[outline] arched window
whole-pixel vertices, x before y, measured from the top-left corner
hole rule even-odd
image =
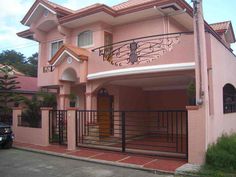
[[[78,36],[78,46],[80,47],[84,47],[93,45],[93,32],[89,30],[90,31],[85,31],[80,33]]]
[[[234,86],[230,84],[226,84],[223,88],[223,107],[224,113],[229,113],[236,112],[236,91]]]

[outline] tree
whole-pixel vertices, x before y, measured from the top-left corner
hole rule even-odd
[[[14,51],[15,50],[5,50],[4,52],[3,50],[1,54],[0,52],[0,63],[8,65],[16,66],[20,64],[20,65],[25,63],[25,57],[22,53]]]
[[[40,127],[41,123],[41,112],[40,108],[43,107],[51,107],[55,109],[57,105],[56,95],[52,93],[42,92],[40,92],[36,94],[30,99],[31,98],[25,98],[24,101],[26,108],[22,113],[22,115],[21,120],[24,125],[25,123],[25,126],[36,127]]]
[[[33,56],[28,57],[27,63],[28,63],[27,67],[28,67],[26,71],[28,71],[27,75],[34,77],[37,77],[38,61],[38,53],[34,53],[34,54],[31,55]]]
[[[2,111],[2,116],[5,121],[9,121],[10,120],[5,120],[10,116],[7,116],[11,113],[11,109],[10,107],[16,102],[14,101],[19,100],[19,98],[17,98],[17,94],[14,92],[15,90],[21,88],[17,85],[20,83],[15,80],[18,77],[11,75],[11,73],[13,69],[8,66],[4,66],[6,67],[0,68],[0,103],[1,103],[0,107]],[[11,103],[11,106],[10,105]]]

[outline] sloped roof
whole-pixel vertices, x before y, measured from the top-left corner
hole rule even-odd
[[[32,92],[36,92],[40,89],[39,88],[37,85],[37,79],[36,77],[22,76],[17,76],[17,78],[15,80],[21,83],[19,84],[20,88],[16,90],[19,90],[17,91]]]
[[[42,5],[52,10],[53,11],[54,11],[61,15],[63,14],[64,15],[68,15],[72,13],[74,13],[74,11],[65,7],[59,5],[55,3],[51,2],[47,0],[36,0],[29,10],[24,17],[21,22],[23,24],[24,24],[28,21],[27,20],[38,6],[38,5]]]
[[[127,8],[138,5],[143,4],[154,0],[127,0],[127,1],[116,5],[112,7],[112,9],[117,10],[119,10]]]
[[[232,22],[228,21],[223,21],[225,22],[220,22],[212,24],[209,25],[216,31],[227,31],[225,30],[229,29],[230,23]]]
[[[70,53],[73,56],[79,60],[88,60],[89,51],[85,49],[77,47],[72,45],[64,44],[56,53],[49,62],[49,64],[54,65],[57,61],[61,59],[60,56],[61,58],[61,56],[65,51]]]
[[[215,30],[213,31],[215,31],[220,35],[221,35],[227,32],[228,31],[230,31],[231,35],[231,42],[234,43],[236,41],[234,32],[233,27],[231,21],[223,21],[225,22],[220,22],[212,24],[209,25]]]

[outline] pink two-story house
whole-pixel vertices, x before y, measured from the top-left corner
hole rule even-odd
[[[19,32],[17,36],[37,41],[39,46],[38,86],[58,90],[58,109],[65,110],[69,107],[71,93],[76,94],[77,120],[77,142],[78,146],[120,149],[124,151],[130,151],[188,158],[190,163],[202,163],[204,159],[204,154],[209,144],[214,142],[223,133],[229,133],[236,130],[236,110],[235,93],[236,81],[235,77],[236,71],[236,58],[230,46],[235,40],[234,32],[230,21],[210,25],[201,19],[201,6],[199,13],[183,0],[130,0],[112,7],[102,4],[95,4],[76,11],[71,10],[46,0],[36,0],[23,19],[22,24],[29,27],[27,31]],[[194,106],[189,106],[189,91],[190,83],[194,83],[192,87],[194,94]]]

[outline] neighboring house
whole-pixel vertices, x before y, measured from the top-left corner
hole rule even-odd
[[[37,78],[35,77],[26,76],[26,75],[18,71],[14,68],[11,66],[0,64],[0,68],[8,67],[9,68],[12,70],[9,74],[16,76],[16,81],[20,83],[17,85],[19,88],[15,90],[15,92],[20,94],[21,95],[29,98],[37,92],[39,91],[39,87],[37,85]]]
[[[13,80],[20,83],[15,86],[20,87],[13,91],[13,92],[17,94],[27,98],[31,98],[35,93],[39,91],[39,87],[37,85],[37,78],[33,77],[26,76],[22,73],[18,71],[14,68],[11,66],[0,64],[0,68],[4,69],[6,68],[12,71],[8,73],[11,75],[15,76],[17,77]],[[12,115],[7,116],[7,118],[3,118],[3,114],[5,114],[0,108],[0,121],[6,121],[6,123],[11,123],[12,121]],[[22,102],[18,103],[17,102],[13,102],[7,105],[10,107],[20,106],[24,106],[24,104]],[[1,89],[0,92],[2,92]],[[0,74],[1,76],[1,71]],[[8,119],[6,120],[3,119]],[[17,105],[15,104],[17,103]],[[0,105],[1,107],[1,103]]]
[[[22,24],[29,27],[28,30],[18,33],[18,36],[40,42],[39,44],[38,86],[51,89],[55,88],[59,90],[59,109],[64,110],[69,107],[69,96],[71,92],[77,95],[77,106],[79,110],[86,110],[86,112],[78,111],[78,116],[83,118],[77,132],[78,136],[77,143],[82,146],[118,147],[122,139],[122,147],[126,145],[127,149],[137,152],[149,153],[155,151],[163,155],[187,157],[190,163],[204,163],[204,154],[209,144],[215,142],[218,137],[225,133],[236,131],[236,123],[235,90],[236,58],[230,46],[235,40],[234,32],[230,21],[210,25],[205,22],[203,31],[200,36],[202,44],[197,47],[197,34],[193,33],[198,27],[194,26],[193,9],[183,0],[130,0],[112,7],[102,4],[97,4],[75,11],[66,8],[45,0],[37,0],[23,18]],[[188,86],[192,81],[196,83],[196,96],[199,106],[187,107],[189,105],[187,92]],[[133,123],[124,129],[124,121],[122,117]],[[127,142],[120,134],[126,132]],[[200,57],[204,59],[202,63],[196,62]],[[93,132],[84,136],[84,131]],[[198,54],[200,48],[204,49]],[[129,115],[131,110],[134,115]],[[91,138],[92,134],[96,138]]]

